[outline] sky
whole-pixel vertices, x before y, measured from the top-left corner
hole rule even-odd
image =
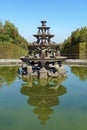
[[[0,20],[4,23],[5,20],[8,20],[16,26],[14,27],[17,27],[20,34],[23,37],[29,42],[32,42],[36,40],[33,36],[33,34],[37,34],[37,27],[41,26],[41,22],[39,22],[43,20],[47,21],[46,25],[49,27],[51,27],[50,29],[50,33],[55,35],[55,37],[50,40],[53,41],[57,43],[61,43],[70,36],[72,32],[79,28],[86,26],[87,26],[87,0],[0,0]]]

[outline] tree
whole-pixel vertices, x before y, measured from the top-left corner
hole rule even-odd
[[[15,28],[14,24],[10,23],[9,21],[5,21],[4,28],[5,31],[9,38],[9,41],[13,41],[16,45],[15,40],[18,35],[18,31],[16,27]]]
[[[0,42],[6,42],[15,44],[23,48],[27,49],[28,48],[28,44],[27,40],[26,40],[19,34],[18,30],[13,23],[12,23],[7,20],[7,22],[6,20],[3,26],[3,24],[0,20]]]

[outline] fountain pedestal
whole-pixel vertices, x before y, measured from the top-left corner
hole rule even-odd
[[[47,70],[46,70],[44,66],[39,72],[39,78],[47,78],[48,76]]]

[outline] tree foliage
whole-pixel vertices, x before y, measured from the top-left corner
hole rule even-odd
[[[28,45],[28,42],[19,34],[18,30],[15,26],[15,25],[8,21],[5,21],[4,25],[0,20],[0,42],[7,42],[15,44],[23,48],[27,49]]]
[[[64,43],[71,44],[76,44],[82,42],[87,42],[87,27],[83,27],[80,29],[75,30],[77,31],[72,32],[70,37],[64,41]]]
[[[66,50],[69,48],[70,48],[75,45],[83,42],[87,43],[87,27],[83,27],[81,28],[79,30],[79,28],[71,33],[71,37],[70,35],[63,43],[62,48],[62,52],[68,51]]]

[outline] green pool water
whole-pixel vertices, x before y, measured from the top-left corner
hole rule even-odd
[[[74,67],[64,66],[67,71],[67,77],[65,78],[50,78],[46,80],[46,79],[41,80],[36,78],[31,78],[27,80],[20,75],[17,74],[17,71],[18,67],[14,67],[13,66],[9,67],[0,67],[0,130],[87,130],[87,67],[78,67],[72,66]]]

